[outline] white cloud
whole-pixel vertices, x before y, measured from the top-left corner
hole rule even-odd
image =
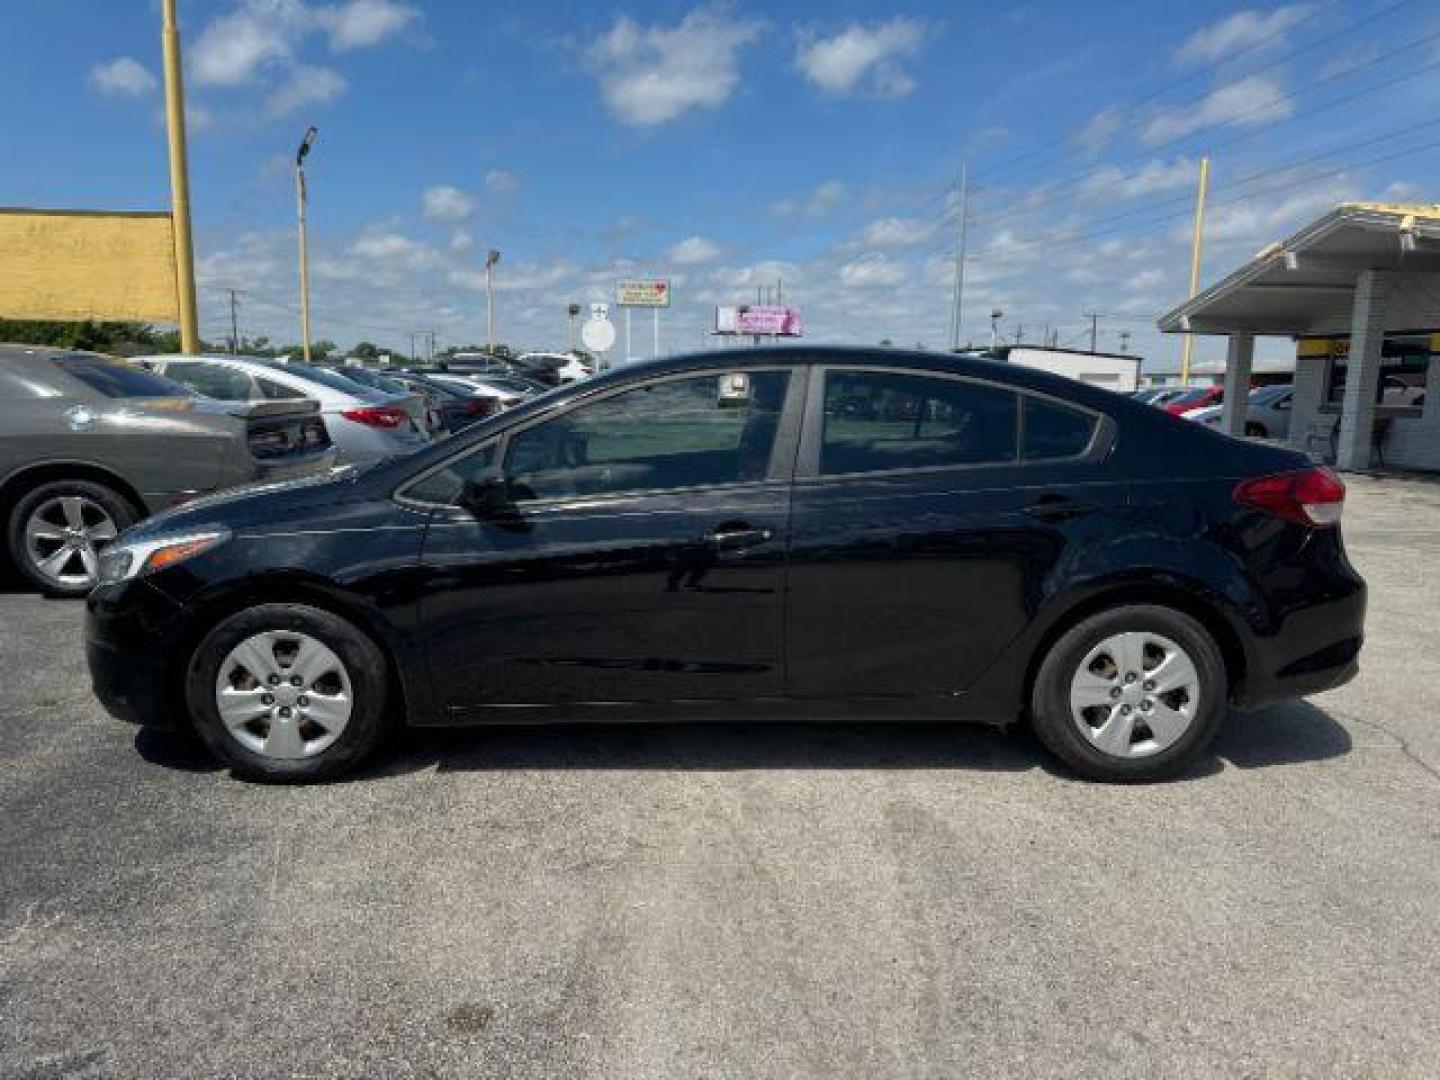
[[[1126,282],[1125,287],[1129,292],[1152,292],[1166,283],[1167,277],[1165,270],[1157,268],[1150,268],[1136,273]]]
[[[936,221],[916,218],[885,217],[871,222],[860,233],[857,241],[865,247],[894,248],[911,247],[930,239],[936,231]]]
[[[897,261],[882,257],[868,257],[853,261],[842,266],[840,270],[840,280],[844,285],[855,288],[871,288],[892,287],[900,285],[910,277],[910,271],[907,266]]]
[[[1178,157],[1171,161],[1151,160],[1134,172],[1128,172],[1113,166],[1102,167],[1089,175],[1081,184],[1081,193],[1090,198],[1100,197],[1130,199],[1190,186],[1197,181],[1196,164],[1188,158]]]
[[[1107,145],[1122,128],[1122,118],[1116,109],[1108,108],[1094,114],[1076,134],[1073,141],[1079,148],[1096,154]]]
[[[682,266],[692,266],[714,261],[719,255],[721,250],[718,244],[696,234],[670,247],[667,253],[667,258],[671,263]]]
[[[1276,121],[1289,116],[1293,110],[1293,99],[1287,97],[1282,87],[1276,80],[1260,75],[1250,75],[1216,89],[1198,103],[1158,111],[1147,122],[1142,132],[1143,141],[1154,144],[1182,137],[1202,128],[1230,122],[1246,126]]]
[[[860,94],[886,98],[903,97],[915,88],[915,81],[902,65],[902,61],[915,57],[930,34],[930,28],[923,21],[898,15],[889,21],[868,26],[854,23],[831,37],[803,36],[796,51],[795,65],[810,82],[825,93],[837,95]]]
[[[1264,43],[1267,48],[1280,45],[1288,31],[1308,17],[1315,8],[1311,3],[1284,6],[1265,11],[1254,9],[1240,11],[1190,35],[1175,52],[1176,60],[1182,64],[1210,63],[1222,60],[1241,50],[1252,49]]]
[[[422,195],[422,212],[424,217],[430,220],[446,222],[458,222],[470,216],[474,210],[474,199],[458,188],[450,185],[439,185],[428,188]]]
[[[318,10],[317,17],[329,34],[331,47],[337,51],[342,51],[373,46],[406,29],[420,18],[420,12],[410,5],[388,0],[351,0],[337,7]]]
[[[797,214],[810,217],[823,217],[839,207],[849,198],[849,189],[839,180],[830,180],[821,183],[802,200],[788,199],[778,201],[772,205],[773,212],[780,216],[792,216]]]
[[[265,111],[272,117],[283,116],[305,106],[329,103],[340,97],[348,87],[346,81],[337,71],[322,67],[301,67],[296,69],[288,81],[265,98]]]
[[[588,43],[585,61],[599,82],[602,98],[612,114],[623,123],[639,127],[659,126],[695,108],[716,108],[729,98],[739,81],[739,52],[759,36],[760,23],[740,18],[725,7],[699,7],[673,26],[642,26],[627,16],[620,17],[608,32]]]
[[[310,5],[301,0],[240,0],[233,10],[210,21],[200,33],[189,53],[189,71],[197,86],[237,86],[251,83],[269,67],[296,65],[301,46],[309,36],[324,35],[333,51],[338,52],[377,45],[418,21],[419,10],[395,0],[354,0],[332,5]]]
[[[249,82],[267,65],[290,59],[308,20],[308,11],[299,0],[246,0],[238,8],[209,22],[200,34],[189,54],[189,66],[193,80],[200,86],[235,86]]]
[[[518,189],[520,185],[520,179],[516,174],[508,170],[500,168],[496,168],[488,171],[485,175],[484,180],[488,189],[498,194],[512,192]]]
[[[138,97],[148,95],[157,89],[158,81],[155,75],[137,61],[129,57],[121,57],[112,61],[94,65],[89,72],[89,82],[94,89],[107,96]]]
[[[452,251],[460,253],[466,252],[472,249],[475,245],[474,237],[468,232],[464,230],[457,230],[452,236],[450,242],[450,247]]]
[[[394,232],[377,231],[365,234],[355,241],[351,248],[352,254],[361,258],[401,265],[410,269],[420,269],[436,265],[439,259],[438,253],[426,245]]]

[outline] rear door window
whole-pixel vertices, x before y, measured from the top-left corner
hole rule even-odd
[[[886,372],[831,371],[826,375],[820,461],[820,475],[833,476],[906,469],[1007,463],[1018,459],[1018,396],[1014,391],[971,381]]]

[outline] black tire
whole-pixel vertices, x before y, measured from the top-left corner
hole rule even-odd
[[[1228,701],[1228,680],[1223,658],[1211,635],[1194,619],[1173,609],[1152,604],[1114,607],[1085,619],[1064,633],[1052,646],[1038,669],[1031,697],[1031,719],[1037,735],[1050,751],[1082,777],[1109,782],[1144,782],[1176,775],[1191,766],[1214,739],[1225,718]],[[1104,753],[1082,734],[1071,712],[1070,686],[1080,664],[1093,648],[1114,635],[1128,632],[1148,632],[1164,636],[1186,652],[1194,665],[1198,679],[1200,703],[1188,728],[1174,743],[1149,756],[1129,758]]]
[[[1247,422],[1245,425],[1245,436],[1253,438],[1263,438],[1268,437],[1268,432],[1264,425],[1257,422]]]
[[[35,511],[56,498],[79,497],[103,509],[119,532],[135,523],[139,516],[128,500],[109,487],[97,482],[79,479],[50,481],[39,485],[22,496],[12,508],[7,525],[7,543],[9,555],[16,570],[26,581],[50,595],[61,597],[84,597],[90,590],[94,583],[74,584],[52,580],[33,564],[26,546],[25,532],[27,523]]]
[[[306,605],[276,603],[253,606],[223,620],[206,635],[189,660],[185,688],[187,704],[197,732],[211,752],[228,764],[236,775],[265,782],[300,783],[334,779],[353,770],[380,746],[391,729],[386,658],[374,641],[348,621],[327,611]],[[352,706],[348,722],[334,743],[310,757],[283,760],[253,751],[233,736],[222,722],[215,699],[215,685],[225,659],[236,646],[249,637],[267,631],[297,631],[321,642],[342,660],[351,685]]]

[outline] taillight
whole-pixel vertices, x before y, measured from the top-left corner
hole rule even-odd
[[[1283,519],[1312,527],[1333,527],[1340,522],[1345,494],[1345,485],[1330,468],[1313,467],[1305,469],[1242,481],[1234,490],[1233,497],[1236,502],[1256,507]]]
[[[473,398],[466,402],[467,413],[470,415],[488,415],[493,411],[495,404],[494,399],[482,398]]]
[[[368,426],[390,430],[396,429],[404,425],[409,419],[408,414],[402,409],[392,406],[368,406],[341,411],[341,415],[347,419]]]

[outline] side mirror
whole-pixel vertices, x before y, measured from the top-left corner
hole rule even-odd
[[[466,480],[462,488],[458,502],[460,506],[479,517],[489,519],[513,516],[514,508],[508,481],[497,476],[480,480]]]

